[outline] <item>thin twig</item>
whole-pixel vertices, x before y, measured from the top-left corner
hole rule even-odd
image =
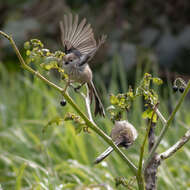
[[[159,160],[164,160],[172,156],[190,140],[190,128],[181,139],[177,141],[174,145],[164,152],[158,155],[157,158]]]
[[[155,152],[157,148],[167,131],[170,125],[174,118],[176,113],[179,109],[184,100],[184,99],[189,91],[190,87],[190,81],[189,81],[186,88],[184,92],[180,98],[174,110],[171,114],[169,118],[165,124],[161,132],[152,149],[151,152],[150,152],[148,157],[144,164],[144,169],[145,169],[150,161],[154,155]]]
[[[158,109],[156,109],[156,113],[161,120],[163,124],[166,124],[167,121]]]
[[[0,34],[9,40],[20,62],[22,67],[28,71],[35,75],[46,83],[50,86],[59,91],[64,97],[67,102],[74,108],[81,118],[85,121],[86,125],[92,129],[93,130],[106,141],[109,145],[113,147],[113,148],[125,162],[129,167],[136,176],[137,174],[137,169],[133,162],[129,160],[126,156],[114,143],[110,137],[106,134],[94,123],[89,120],[89,119],[81,110],[66,92],[64,92],[64,89],[53,83],[47,79],[42,75],[38,72],[34,70],[29,66],[26,64],[17,47],[12,37],[1,31],[0,30]]]
[[[86,92],[87,90],[86,95],[83,93],[82,92],[80,93],[83,98],[84,98],[87,112],[88,116],[90,121],[94,123],[94,119],[93,121],[91,110],[90,108],[90,104],[89,91],[88,93],[89,90],[87,85],[85,85],[86,87]]]

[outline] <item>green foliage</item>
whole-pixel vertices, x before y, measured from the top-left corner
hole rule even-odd
[[[154,114],[154,111],[150,107],[143,112],[142,116],[144,119],[152,119],[152,122],[156,123],[157,122],[157,115],[156,114]],[[153,114],[154,114],[154,115]],[[152,116],[153,116],[153,117]]]
[[[68,78],[61,66],[61,63],[63,56],[66,54],[60,51],[51,52],[49,49],[44,48],[44,44],[39,40],[37,39],[33,39],[24,43],[24,47],[26,51],[27,61],[28,64],[33,63],[40,66],[43,70],[48,71],[52,69],[57,69],[60,74],[61,74],[63,79]]]
[[[0,138],[0,182],[2,189],[15,189],[15,187],[22,189],[37,189],[41,190],[48,189],[66,189],[70,190],[98,188],[102,190],[107,189],[113,190],[114,189],[122,190],[127,189],[122,184],[115,188],[115,179],[118,176],[123,176],[127,183],[132,175],[130,171],[119,157],[114,153],[101,164],[96,166],[92,165],[95,158],[100,152],[104,151],[107,146],[98,136],[93,133],[81,133],[77,136],[74,128],[75,124],[73,120],[71,122],[63,121],[68,112],[73,112],[69,106],[61,107],[59,103],[60,96],[52,89],[46,86],[43,82],[35,78],[30,81],[30,75],[26,72],[15,74],[10,74],[0,63],[0,78],[1,84],[0,97]],[[174,159],[169,159],[164,165],[159,168],[158,179],[158,185],[159,189],[187,189],[190,183],[189,178],[189,171],[190,147],[188,143],[181,152],[177,153]],[[187,100],[175,119],[182,122],[175,121],[163,142],[159,148],[159,151],[163,151],[174,143],[175,143],[179,136],[183,136],[186,127],[183,123],[190,125],[189,112],[189,101]],[[138,161],[139,147],[144,136],[144,122],[141,118],[140,123],[135,120],[137,116],[142,114],[143,109],[140,105],[135,112],[130,112],[128,118],[138,130],[139,136],[133,147],[127,150],[127,154],[137,165]],[[172,107],[176,101],[176,95],[171,92],[168,96],[160,97],[160,108],[166,118],[168,114],[167,107],[168,102]],[[112,125],[109,119],[96,118],[97,124],[106,131],[111,131]],[[71,94],[81,109],[83,105],[80,95],[72,94],[71,90]],[[46,127],[45,133],[41,133],[43,128],[47,123],[51,126],[60,126],[58,127]],[[158,121],[157,133],[161,128]],[[170,88],[164,88],[163,91],[168,92]],[[134,189],[136,188],[136,183],[133,183]],[[102,95],[107,98],[107,93]]]
[[[133,189],[134,187],[133,186],[135,185],[133,185],[136,180],[135,177],[131,179],[127,180],[126,178],[122,177],[119,177],[115,178],[115,183],[117,188],[119,185],[125,186],[123,187],[126,187],[126,189]]]
[[[152,75],[148,73],[145,73],[143,78],[139,85],[138,85],[136,90],[134,90],[130,87],[127,93],[120,94],[116,95],[111,94],[110,97],[110,103],[113,105],[109,107],[108,110],[111,116],[111,120],[120,120],[123,112],[128,111],[130,111],[130,109],[136,99],[141,96],[143,97],[145,101],[144,105],[146,106],[144,107],[149,107],[145,111],[142,116],[143,118],[147,118],[151,119],[153,113],[153,109],[159,102],[158,98],[158,94],[151,88],[151,82],[155,85],[160,85],[163,83],[161,79],[159,78],[152,77]],[[157,121],[157,117],[156,113],[153,117],[153,122],[155,122]]]
[[[51,125],[56,124],[58,126],[62,124],[63,122],[63,118],[60,117],[60,116],[56,116],[50,120],[44,127],[42,130],[43,133],[47,130],[48,126],[53,126]]]
[[[151,89],[151,82],[153,82],[153,84],[158,85],[162,84],[163,83],[161,79],[160,78],[156,78],[152,77],[152,75],[148,73],[145,73],[143,78],[140,84],[137,88],[136,92],[136,96],[143,96],[146,103],[145,106],[148,105],[152,106],[153,107],[159,102],[158,99],[158,95],[153,89],[152,87]]]
[[[19,169],[18,170],[16,176],[17,176],[16,183],[16,188],[14,189],[19,190],[22,188],[22,182],[21,184],[23,176],[25,168],[26,168],[27,164],[28,163],[23,163]]]
[[[116,120],[120,120],[123,112],[126,111],[127,111],[131,108],[132,102],[133,102],[135,97],[134,98],[134,94],[132,88],[130,88],[128,92],[123,94],[113,95],[112,93],[110,96],[110,102],[112,105],[112,106],[108,108],[108,110],[111,116],[111,120],[115,121]]]
[[[60,117],[61,116],[56,116],[54,117],[44,126],[42,131],[43,133],[46,132],[47,128],[50,126],[54,125],[59,126],[63,125],[63,122],[72,121],[73,123],[76,134],[78,134],[82,131],[85,132],[89,132],[88,129],[88,128],[83,120],[77,115],[73,113],[68,112],[68,113],[65,114],[64,118]]]
[[[84,132],[88,132],[88,127],[87,127],[85,122],[77,115],[72,113],[67,113],[64,118],[65,121],[73,121],[75,127],[75,131],[77,135],[78,134],[83,130]]]

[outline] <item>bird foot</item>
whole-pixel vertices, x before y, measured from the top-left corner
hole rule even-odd
[[[76,92],[80,92],[79,91],[81,87],[81,85],[80,85],[76,87],[74,87],[74,91]]]

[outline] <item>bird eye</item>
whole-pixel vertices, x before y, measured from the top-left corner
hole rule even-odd
[[[70,63],[71,62],[74,60],[70,59]]]

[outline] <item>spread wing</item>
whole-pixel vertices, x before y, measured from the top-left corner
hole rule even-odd
[[[87,54],[100,47],[101,44],[105,41],[105,39],[104,37],[102,42],[102,37],[99,41],[98,45],[97,45],[91,25],[86,23],[86,18],[84,18],[79,24],[79,20],[78,15],[74,15],[76,16],[74,18],[71,13],[67,15],[64,15],[64,20],[60,22],[60,26],[62,38],[62,42],[67,52],[68,51],[72,51],[72,49],[76,49],[77,50],[82,54]]]

